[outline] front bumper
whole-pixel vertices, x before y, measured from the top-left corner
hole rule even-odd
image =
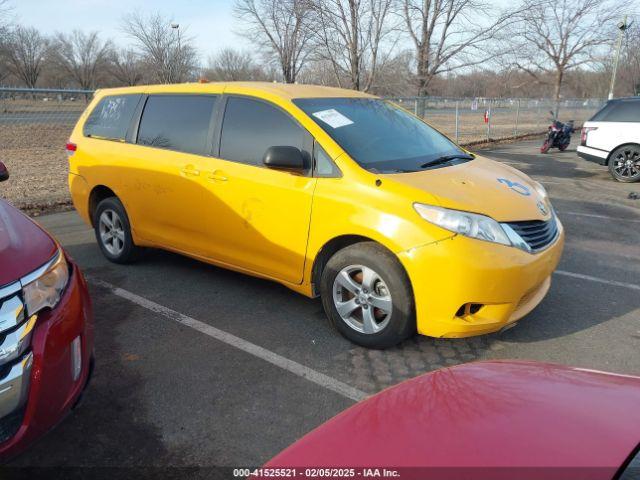
[[[5,361],[0,369],[0,461],[4,462],[22,451],[60,421],[76,402],[88,380],[93,346],[93,328],[91,304],[85,281],[76,265],[68,261],[71,273],[68,286],[55,309],[39,313],[21,323],[19,328],[28,332],[21,336],[22,340],[18,349],[8,347],[10,334],[4,336],[0,356],[11,350],[16,357]],[[3,304],[14,308],[12,317],[20,319],[20,305],[11,299],[20,299],[20,292],[2,298]],[[80,345],[79,356],[74,359],[74,342]],[[80,373],[75,375],[72,368],[80,363]],[[3,313],[7,314],[5,318],[11,318],[8,307]]]
[[[408,273],[414,293],[418,332],[426,336],[457,338],[485,334],[501,330],[521,318],[535,308],[545,296],[550,286],[552,274],[560,260],[564,243],[564,230],[560,224],[558,238],[540,253],[530,254],[519,249],[468,238],[460,235],[428,245],[400,253],[399,258]]]

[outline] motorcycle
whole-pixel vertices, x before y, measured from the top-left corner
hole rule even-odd
[[[561,151],[563,151],[569,146],[571,139],[571,134],[575,132],[573,120],[563,123],[556,119],[552,118],[552,123],[548,129],[547,137],[540,149],[541,153],[547,153],[550,148],[557,148]],[[553,117],[553,112],[550,112]]]

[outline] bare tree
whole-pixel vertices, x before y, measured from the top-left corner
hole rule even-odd
[[[626,31],[625,46],[621,62],[621,79],[625,85],[625,92],[632,95],[640,95],[640,31],[639,18],[629,24],[632,26]]]
[[[312,84],[337,87],[341,84],[336,78],[334,67],[330,61],[317,56],[300,72],[299,79],[300,83],[307,84]],[[346,76],[341,80],[344,84],[348,83]]]
[[[0,45],[0,85],[2,85],[9,75],[10,72],[3,54],[2,53],[3,45]]]
[[[428,95],[431,82],[438,75],[483,64],[493,56],[486,47],[487,43],[495,37],[499,30],[512,20],[513,12],[499,12],[482,0],[399,0],[398,8],[415,49],[417,95],[422,96]]]
[[[16,26],[9,33],[3,49],[3,55],[6,60],[8,70],[24,83],[30,88],[35,88],[36,84],[41,73],[45,58],[49,51],[50,41],[41,34],[37,29],[20,26]]]
[[[373,84],[378,66],[387,58],[381,58],[381,46],[393,30],[389,20],[393,0],[313,0],[314,21],[312,22],[316,49],[316,56],[331,63],[337,84],[342,86],[342,79],[346,76],[352,89],[368,91]],[[391,52],[392,47],[386,50],[387,57]]]
[[[511,37],[514,48],[515,64],[530,75],[536,82],[554,85],[555,110],[554,115],[558,115],[562,86],[568,71],[595,62],[599,48],[611,42],[615,34],[615,22],[624,6],[621,1],[583,0],[538,0],[523,14],[518,15],[518,22],[513,29]],[[552,82],[546,79],[544,74],[554,78]]]
[[[139,84],[142,80],[144,76],[142,63],[138,54],[134,51],[130,49],[120,49],[118,50],[113,50],[110,58],[109,71],[114,79],[118,82],[127,86],[133,86]]]
[[[408,50],[404,50],[390,57],[379,67],[372,85],[370,91],[376,95],[389,96],[405,96],[415,94],[412,87],[413,79],[413,57],[412,52]]]
[[[8,29],[11,22],[10,16],[12,9],[10,4],[8,0],[0,0],[0,42],[4,41],[4,37],[8,34]]]
[[[216,54],[211,56],[208,61],[207,76],[212,80],[220,81],[257,80],[266,80],[267,76],[261,66],[256,64],[249,53],[240,51],[230,48],[225,48]]]
[[[53,61],[58,66],[83,89],[94,89],[100,76],[106,72],[111,53],[112,45],[110,41],[102,41],[97,31],[87,33],[75,29],[71,34],[57,33],[54,46]]]
[[[9,73],[5,52],[6,44],[8,40],[9,28],[11,21],[10,17],[11,7],[7,0],[0,0],[0,84],[8,77]]]
[[[271,61],[279,65],[285,83],[294,83],[308,57],[311,34],[309,23],[310,9],[308,0],[235,0],[234,13],[236,17],[244,26],[243,34],[250,40],[258,45],[264,55]]]
[[[171,22],[171,20],[157,13],[146,17],[140,13],[135,13],[124,17],[122,30],[134,40],[141,56],[150,67],[157,81],[161,83],[174,83],[183,82],[192,77],[197,69],[197,53],[193,43],[193,39],[180,31],[180,26]]]

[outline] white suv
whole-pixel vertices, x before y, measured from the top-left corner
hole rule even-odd
[[[588,121],[583,125],[578,155],[584,159],[608,166],[610,173],[619,182],[635,182],[640,181],[640,97],[630,97],[611,100]]]

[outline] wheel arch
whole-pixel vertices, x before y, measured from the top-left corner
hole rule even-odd
[[[93,227],[94,225],[94,214],[98,204],[103,200],[110,197],[117,197],[114,191],[108,187],[104,185],[97,185],[93,187],[90,193],[88,203],[88,213],[90,222]]]
[[[375,243],[385,249],[392,255],[397,258],[397,256],[388,246],[373,238],[362,235],[354,234],[345,234],[333,238],[324,243],[323,245],[315,256],[311,272],[311,282],[312,296],[316,298],[319,294],[319,286],[321,277],[324,269],[327,263],[332,256],[339,251],[347,247],[358,243],[369,242]],[[409,275],[401,261],[397,259],[399,264],[404,271],[411,284]]]
[[[611,150],[607,156],[605,165],[608,166],[612,157],[614,152],[620,148],[627,146],[636,146],[640,149],[640,144],[636,142],[626,142],[619,145],[618,145],[612,149]]]

